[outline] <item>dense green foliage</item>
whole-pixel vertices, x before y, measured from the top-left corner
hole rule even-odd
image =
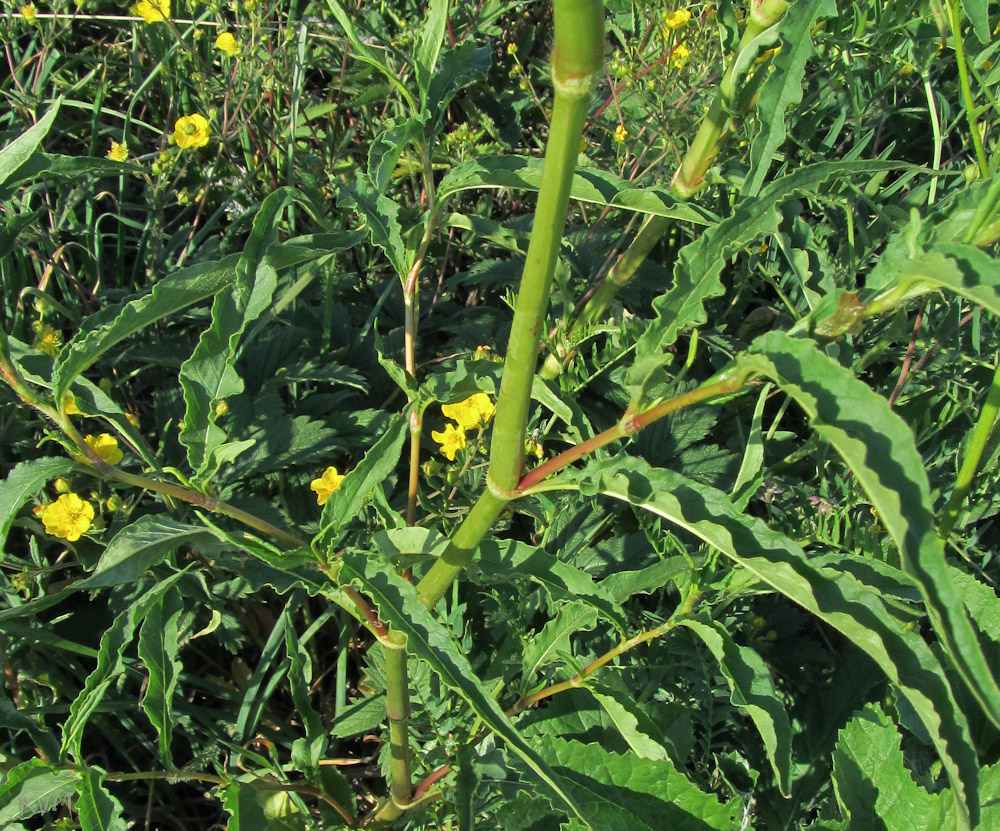
[[[639,831],[1000,829],[1000,487],[1000,266],[999,9],[983,0],[792,0],[680,5],[654,0],[516,2],[207,2],[54,0],[8,7],[0,23],[9,73],[0,82],[0,575],[0,828],[49,830],[380,828]]]

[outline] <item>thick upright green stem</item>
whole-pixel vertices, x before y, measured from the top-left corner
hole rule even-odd
[[[393,802],[399,806],[406,806],[412,799],[412,788],[408,723],[410,712],[407,669],[406,640],[402,634],[390,631],[381,641],[385,651],[386,695],[386,709],[389,726],[391,759],[390,766],[390,791]]]
[[[554,45],[552,57],[554,100],[543,172],[530,241],[516,305],[493,430],[486,490],[450,542],[449,546],[417,587],[422,601],[432,607],[471,558],[474,551],[513,494],[523,470],[525,431],[543,324],[548,306],[550,290],[568,211],[570,187],[577,160],[592,87],[602,66],[604,46],[603,0],[554,0]]]
[[[733,104],[733,74],[737,57],[757,37],[780,20],[788,8],[787,0],[754,0],[738,46],[725,71],[714,100],[703,119],[695,138],[676,171],[671,184],[672,194],[685,202],[699,189],[710,166],[725,144],[735,125],[731,115]],[[630,281],[639,267],[670,227],[672,219],[649,215],[630,245],[610,270],[604,280],[588,300],[570,328],[569,341],[574,342],[586,328],[597,322],[620,289]],[[541,371],[542,377],[551,379],[558,376],[562,369],[562,360],[555,354],[548,356]]]
[[[960,467],[953,492],[943,511],[938,531],[939,538],[943,541],[947,541],[957,519],[959,511],[970,491],[974,477],[978,469],[991,432],[997,422],[1000,409],[1000,362],[998,362],[991,388],[974,430],[965,456]]]

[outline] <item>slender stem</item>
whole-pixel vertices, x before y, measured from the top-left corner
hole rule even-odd
[[[700,596],[698,590],[691,590],[668,620],[659,626],[624,641],[602,655],[566,681],[548,687],[520,699],[506,714],[510,717],[520,712],[529,706],[563,691],[582,686],[588,677],[623,653],[651,640],[666,634],[676,627],[679,620],[691,614]]]
[[[390,766],[390,792],[394,803],[404,807],[412,800],[413,792],[411,774],[409,739],[409,727],[410,705],[408,693],[406,638],[401,633],[391,632],[382,641],[385,657],[386,699],[386,710],[389,726],[391,759]]]
[[[733,77],[737,56],[757,37],[780,20],[788,8],[787,0],[755,0],[746,27],[721,79],[716,95],[681,163],[676,170],[671,185],[672,195],[685,202],[699,189],[710,166],[736,127],[732,116],[733,96]],[[671,226],[672,219],[660,216],[649,216],[631,243],[584,306],[570,328],[568,339],[573,343],[585,329],[598,321],[619,290],[630,282],[638,268]],[[553,379],[561,373],[564,361],[555,355],[548,355],[540,373],[543,378]]]
[[[548,305],[551,285],[568,212],[570,186],[577,161],[592,88],[603,63],[604,39],[603,0],[555,0],[554,5],[554,46],[552,56],[554,102],[542,176],[531,236],[517,300],[493,429],[487,487],[441,556],[417,586],[420,598],[427,606],[434,606],[466,564],[511,497],[523,472],[524,440],[532,383],[535,375],[541,332]]]
[[[951,0],[947,4],[950,14],[949,19],[958,67],[961,89],[965,105],[966,116],[969,126],[981,176],[984,180],[990,178],[991,173],[986,155],[978,122],[976,117],[964,47],[964,43],[961,28],[961,0]]]
[[[997,424],[998,412],[1000,408],[1000,362],[998,362],[991,387],[975,427],[957,476],[954,489],[943,511],[938,531],[939,539],[946,542],[958,517],[959,510],[971,489],[972,483],[979,466],[992,429]]]
[[[517,491],[519,495],[576,461],[609,444],[632,435],[640,429],[667,415],[689,406],[738,391],[747,382],[748,374],[735,372],[729,376],[718,381],[700,386],[683,394],[674,397],[638,414],[628,414],[615,426],[567,450],[533,469],[518,484]]]

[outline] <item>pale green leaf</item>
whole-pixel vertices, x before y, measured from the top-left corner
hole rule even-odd
[[[43,458],[17,464],[0,484],[0,549],[2,549],[10,528],[20,509],[31,499],[42,490],[48,481],[61,476],[65,476],[82,467],[66,458]]]
[[[57,99],[40,119],[26,131],[0,149],[0,186],[13,176],[18,169],[37,149],[51,128],[59,111],[63,99]]]
[[[179,649],[179,637],[178,622],[184,610],[179,593],[172,591],[161,595],[148,612],[140,630],[138,646],[138,654],[148,670],[148,681],[140,704],[157,731],[160,754],[167,767],[172,768],[171,740],[176,721],[173,712],[174,696],[182,666],[178,659]]]
[[[571,639],[576,632],[592,630],[596,624],[597,612],[591,606],[581,602],[566,603],[559,607],[555,617],[548,621],[540,632],[530,637],[524,645],[522,661],[523,685],[527,688],[535,683],[537,673],[544,666],[559,660],[561,654],[572,654]]]
[[[661,733],[652,720],[636,703],[632,697],[621,691],[608,688],[589,687],[591,693],[607,714],[633,752],[642,759],[655,760],[669,760],[669,754],[659,739],[655,738]]]
[[[103,785],[104,771],[96,768],[87,768],[82,774],[77,786],[78,799],[75,807],[79,818],[81,831],[125,831],[126,824],[122,817],[122,807],[119,801],[111,795]]]
[[[235,782],[223,789],[223,808],[231,815],[227,825],[227,831],[269,831],[269,823],[263,809],[258,801],[257,791],[251,785]]]

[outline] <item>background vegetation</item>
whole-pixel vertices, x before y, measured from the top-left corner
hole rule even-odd
[[[412,589],[485,491],[489,441],[553,110],[551,6],[539,2],[207,2],[57,0],[5,7],[0,160],[0,475],[0,653],[0,826],[13,829],[298,829],[391,825],[415,829],[1000,829],[998,545],[999,238],[997,8],[977,2],[796,0],[753,39],[755,6],[607,0],[603,68],[586,101],[586,122],[547,314],[536,322],[543,350],[523,437],[527,470],[548,463],[501,512],[472,564],[428,612]],[[703,164],[704,180],[674,174],[685,159]],[[598,448],[586,441],[640,419]]]

